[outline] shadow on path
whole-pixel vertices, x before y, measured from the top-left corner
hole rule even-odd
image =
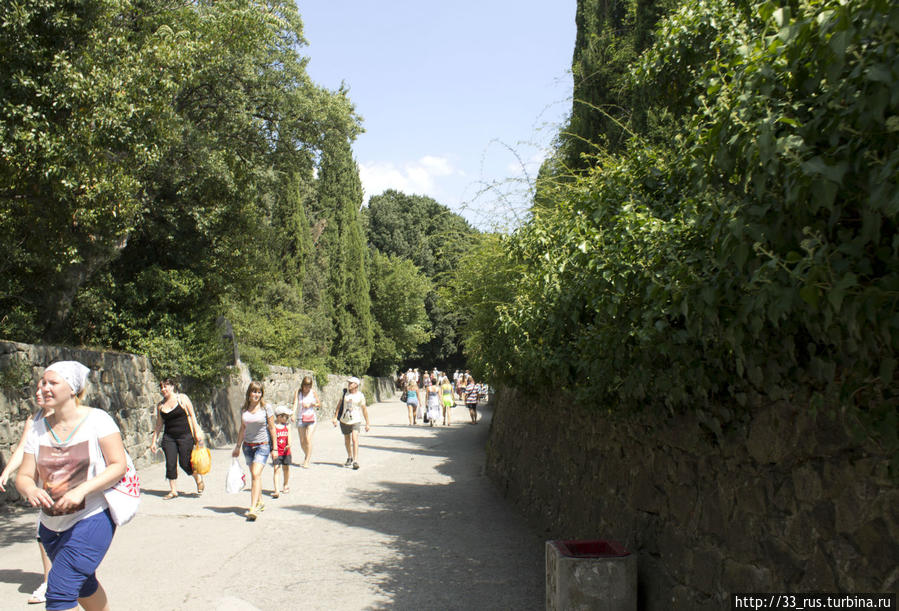
[[[422,437],[387,437],[374,435],[366,439],[401,440],[406,447],[381,447],[363,443],[363,451],[372,449],[438,458],[436,472],[449,478],[439,478],[446,483],[413,484],[390,481],[377,481],[378,490],[350,490],[347,494],[366,508],[360,510],[358,503],[348,509],[297,504],[284,508],[354,527],[373,530],[389,536],[387,560],[367,561],[361,558],[348,557],[346,569],[359,572],[392,599],[390,608],[405,609],[425,608],[444,609],[540,609],[544,607],[544,543],[504,501],[483,473],[484,453],[488,427],[486,421],[482,427],[431,428],[436,434]]]

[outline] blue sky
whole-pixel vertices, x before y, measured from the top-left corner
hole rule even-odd
[[[308,45],[301,52],[309,58],[308,72],[315,82],[332,90],[345,83],[366,130],[353,146],[367,198],[388,188],[430,196],[484,228],[510,225],[528,206],[526,175],[533,178],[549,144],[570,111],[572,90],[570,66],[575,36],[575,0],[459,0],[443,3],[401,0],[379,2],[336,0],[297,0]]]

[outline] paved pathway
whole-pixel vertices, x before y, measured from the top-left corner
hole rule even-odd
[[[243,519],[250,492],[226,495],[223,481],[231,459],[229,449],[213,450],[213,465],[203,497],[190,493],[166,502],[161,498],[167,491],[162,463],[141,470],[144,495],[140,512],[132,523],[120,528],[97,575],[110,595],[112,609],[119,611],[212,609],[221,611],[313,609],[342,610],[371,609],[539,609],[544,607],[544,543],[498,494],[484,474],[484,451],[491,412],[477,425],[467,424],[467,409],[454,408],[458,423],[446,428],[408,427],[403,403],[396,401],[371,406],[372,432],[362,435],[359,471],[343,468],[345,453],[342,436],[328,423],[318,424],[312,469],[291,468],[291,493],[272,500],[272,469],[268,465],[263,473],[265,510],[254,524]],[[0,609],[25,609],[27,594],[40,583],[38,552],[33,540],[35,513],[26,511],[0,517]],[[194,491],[192,479],[178,474],[182,492]],[[294,432],[294,461],[303,458]]]

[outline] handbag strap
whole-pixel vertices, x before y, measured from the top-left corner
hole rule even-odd
[[[199,441],[195,430],[194,411],[192,407],[189,412],[181,402],[183,395],[179,394],[179,400],[178,402],[182,407],[187,414],[188,418],[188,421],[192,436],[195,445],[199,445]]]

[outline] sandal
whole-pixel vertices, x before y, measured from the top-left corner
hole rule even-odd
[[[272,498],[276,499],[280,497],[280,492],[276,492],[278,491],[274,492],[273,491],[272,496],[271,494]]]
[[[46,602],[45,593],[46,595],[47,582],[43,582],[31,595],[27,602],[29,604],[42,604]]]
[[[198,496],[203,494],[203,493],[205,489],[205,483],[202,479],[201,481],[197,483],[197,492]]]
[[[286,494],[290,492],[290,488],[289,486],[285,486],[282,491],[282,494]]]
[[[161,498],[164,500],[169,500],[177,497],[179,493],[175,492],[171,492]]]

